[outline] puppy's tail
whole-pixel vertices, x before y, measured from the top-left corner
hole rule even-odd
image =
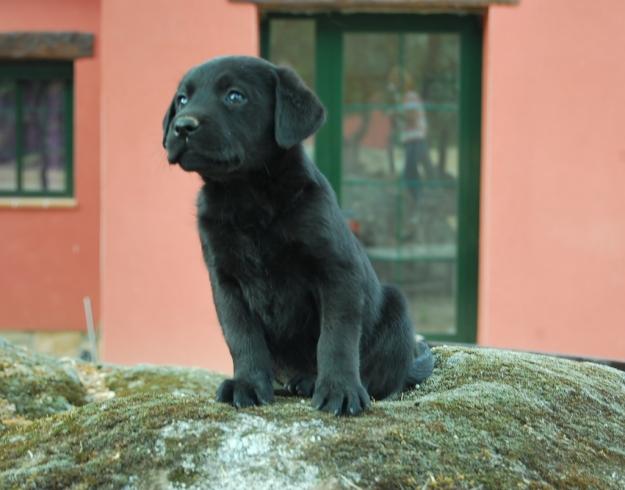
[[[410,368],[406,381],[406,388],[411,388],[427,379],[432,374],[434,366],[434,356],[430,348],[426,342],[421,340],[416,343],[416,355]]]

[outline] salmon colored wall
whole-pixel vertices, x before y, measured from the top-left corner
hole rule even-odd
[[[103,212],[102,245],[103,356],[106,361],[122,363],[151,362],[203,366],[224,371],[231,371],[231,363],[216,319],[207,272],[203,263],[195,222],[195,198],[200,186],[198,177],[169,166],[161,145],[162,135],[161,122],[181,77],[188,68],[218,54],[257,54],[258,22],[255,7],[233,4],[225,0],[188,0],[184,2],[165,0],[106,0],[102,5],[102,146],[102,200]]]
[[[77,206],[69,209],[12,209],[0,206],[0,329],[83,329],[85,323],[81,298],[88,295],[92,298],[97,319],[99,307],[99,150],[99,83],[100,71],[98,55],[99,0],[55,0],[53,9],[49,0],[3,0],[0,6],[0,32],[13,31],[64,31],[71,30],[94,33],[96,37],[95,57],[79,60],[75,63],[74,82],[75,99],[74,128],[74,143],[75,187]]]
[[[482,210],[479,340],[481,344],[625,359],[625,128],[625,1],[611,0],[590,3],[584,0],[522,0],[517,8],[492,8],[487,23],[486,36]]]

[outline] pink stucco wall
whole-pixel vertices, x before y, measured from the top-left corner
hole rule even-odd
[[[91,295],[97,308],[102,298],[102,340],[104,360],[124,363],[153,362],[203,366],[229,372],[231,363],[217,321],[195,227],[194,196],[200,184],[197,178],[167,164],[161,145],[160,122],[181,74],[190,66],[219,54],[257,54],[258,20],[255,8],[222,0],[189,0],[179,5],[165,0],[56,0],[52,9],[48,0],[4,0],[1,7],[0,30],[78,30],[96,33],[96,57],[75,62],[75,150],[77,207],[66,209],[0,209],[0,328],[83,328],[81,296]],[[625,359],[625,105],[625,3],[621,0],[603,0],[590,5],[584,0],[521,0],[519,7],[491,7],[485,27],[484,106],[478,338],[480,344]]]
[[[79,59],[74,64],[74,178],[76,205],[66,208],[31,207],[27,209],[0,206],[0,329],[43,330],[82,330],[85,324],[82,302],[84,296],[92,297],[96,318],[99,311],[99,222],[100,218],[99,179],[99,112],[100,74],[99,51],[99,0],[56,0],[52,3],[46,0],[1,0],[0,5],[0,32],[23,31],[80,31],[95,34],[95,50],[94,57]]]
[[[517,8],[491,8],[485,28],[484,107],[480,269],[479,340],[481,344],[625,359],[625,307],[625,203],[621,190],[625,185],[625,71],[621,47],[625,45],[625,4],[620,0],[606,0],[590,7],[583,0],[523,0]],[[230,362],[215,315],[195,229],[194,195],[200,184],[196,177],[167,166],[161,146],[160,120],[180,75],[191,65],[221,53],[257,53],[257,17],[254,8],[221,1],[194,0],[177,9],[166,0],[107,0],[102,7],[102,64],[102,203],[102,266],[103,346],[105,359],[117,362],[167,362],[231,370]]]
[[[625,359],[625,159],[625,1],[605,0],[590,3],[584,0],[522,0],[517,8],[491,8],[485,32],[484,107],[482,190],[479,342],[488,345],[591,355]]]
[[[232,4],[225,0],[188,0],[180,3],[167,0],[106,0],[102,5],[102,100],[102,248],[103,356],[108,361],[124,363],[155,362],[204,366],[229,372],[231,364],[216,318],[207,273],[203,264],[195,223],[195,195],[201,184],[198,177],[168,166],[161,144],[162,135],[161,122],[181,76],[191,66],[218,55],[229,54],[256,54],[258,39],[257,11],[252,6]]]

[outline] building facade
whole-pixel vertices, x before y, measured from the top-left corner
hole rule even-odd
[[[191,66],[216,56],[231,54],[261,55],[275,62],[293,66],[318,93],[328,109],[328,124],[305,146],[334,187],[351,228],[363,242],[380,276],[404,288],[417,328],[431,338],[492,346],[622,359],[625,352],[625,201],[620,194],[625,180],[625,72],[620,48],[625,41],[625,6],[618,0],[605,0],[590,9],[582,0],[459,1],[378,1],[326,2],[193,0],[175,7],[168,1],[77,0],[7,0],[0,8],[0,285],[0,330],[56,331],[84,329],[83,297],[92,298],[104,360],[123,363],[152,362],[204,366],[224,371],[232,369],[214,309],[195,227],[194,202],[200,179],[168,165],[161,144],[161,120],[182,74]]]

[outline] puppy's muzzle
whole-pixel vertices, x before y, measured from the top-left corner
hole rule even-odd
[[[194,117],[190,116],[181,116],[174,121],[173,130],[175,135],[182,138],[186,137],[199,128],[200,123],[198,119]]]

